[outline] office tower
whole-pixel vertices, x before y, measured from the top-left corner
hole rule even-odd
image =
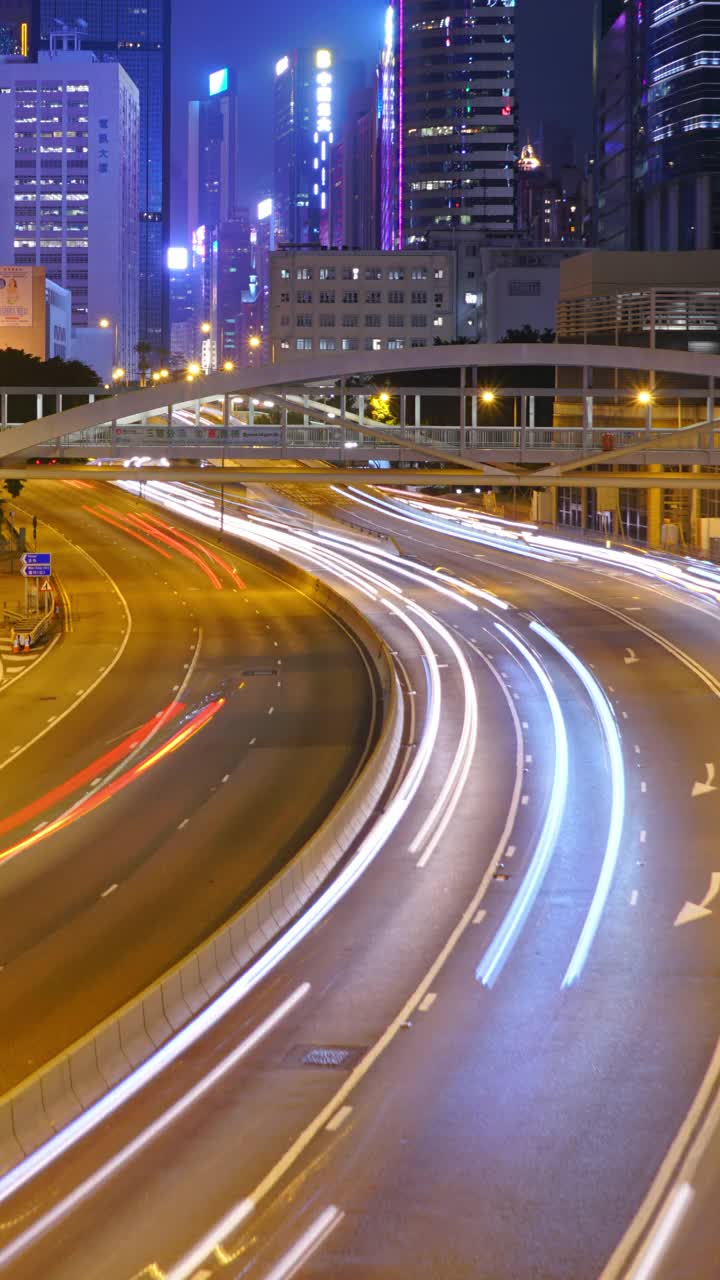
[[[0,154],[11,159],[0,189],[0,262],[45,266],[51,278],[71,291],[73,330],[86,332],[85,351],[91,348],[101,320],[114,338],[108,354],[129,371],[135,369],[138,332],[138,160],[139,105],[137,88],[120,65],[97,62],[92,53],[80,49],[77,33],[58,33],[38,62],[0,60]]]
[[[720,248],[720,30],[716,16],[717,6],[709,0],[665,0],[648,4],[649,16],[646,43],[648,162],[644,185],[644,248],[651,250],[684,250]]]
[[[217,358],[220,366],[227,361],[237,364],[245,363],[248,329],[245,311],[255,300],[256,288],[251,289],[251,276],[252,260],[249,215],[247,210],[238,210],[235,218],[230,221],[221,223],[218,229],[217,292],[216,322],[217,326]]]
[[[277,244],[329,244],[329,205],[331,149],[335,140],[333,119],[334,109],[333,56],[328,49],[319,48],[311,50],[297,50],[279,59],[275,69],[274,105],[274,162],[273,207],[274,236]]]
[[[30,49],[30,34],[32,10],[31,0],[0,0],[0,56],[20,56],[27,57]]]
[[[441,11],[433,0],[400,0],[398,13],[399,179],[401,184],[400,241],[407,246],[421,244],[430,231],[467,227],[491,234],[512,233],[515,225],[515,163],[517,151],[516,103],[514,93],[514,61],[515,49],[514,0],[480,0],[470,6],[460,0],[450,0]]]
[[[119,62],[138,87],[140,99],[139,162],[139,269],[140,337],[159,350],[167,346],[169,334],[166,253],[169,241],[170,153],[170,22],[171,0],[143,0],[143,4],[129,4],[121,0],[104,0],[101,5],[92,0],[37,0],[38,18],[32,33],[34,47],[47,48],[51,32],[61,23],[74,23],[79,19],[86,23],[83,42],[103,62]]]
[[[592,237],[594,243],[605,249],[630,249],[643,247],[644,238],[643,196],[647,159],[647,131],[646,127],[647,93],[645,62],[645,0],[597,0],[595,11],[594,85],[595,91],[595,218]]]
[[[400,108],[398,71],[399,67],[398,25],[395,3],[391,0],[385,15],[385,37],[378,68],[379,162],[380,247],[385,250],[400,249],[400,239],[401,207],[399,177],[399,116]]]
[[[338,184],[342,191],[342,240],[333,240],[335,244],[344,243],[353,248],[370,249],[380,248],[378,173],[378,91],[374,87],[357,90],[350,94],[347,105],[342,147],[342,180]],[[333,170],[333,191],[337,176]]]
[[[253,366],[266,362],[269,354],[270,265],[270,254],[275,249],[274,237],[272,199],[267,197],[258,203],[253,237],[251,232],[251,242],[253,253],[253,270],[256,282],[256,298],[248,317],[247,336],[247,348],[242,363]]]
[[[237,187],[239,110],[234,72],[226,68],[211,73],[208,78],[208,98],[201,101],[197,100],[189,102],[188,139],[188,217],[190,233],[200,225],[215,227],[233,217],[237,203]]]
[[[199,270],[191,264],[189,249],[182,246],[168,248],[167,260],[169,287],[170,336],[170,348],[171,364],[182,365],[198,360],[200,352],[201,335],[200,326],[202,313],[201,300],[201,280]]]

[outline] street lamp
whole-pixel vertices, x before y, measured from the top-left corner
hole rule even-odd
[[[637,392],[637,403],[643,406],[648,406],[652,404],[653,400],[653,396],[651,391],[647,389],[642,389]]]
[[[654,399],[652,390],[647,388],[641,388],[636,394],[636,399],[637,403],[645,408],[645,428],[646,432],[650,432],[652,427],[652,410]]]
[[[126,372],[124,368],[120,367],[113,368],[112,377],[113,381],[117,382],[125,378]]]
[[[223,364],[223,370],[226,372],[232,372],[234,369],[234,362],[230,361],[231,360],[226,360]]]
[[[110,328],[112,322],[106,317],[101,317],[98,322],[98,326],[102,329],[106,330]]]
[[[481,397],[482,402],[487,405],[494,404],[496,399],[496,396],[494,391],[488,388],[482,390]]]
[[[200,364],[196,362],[192,362],[187,365],[187,372],[191,377],[198,376],[202,371]]]
[[[159,375],[161,379],[165,379],[169,378],[169,370],[166,368],[164,368],[159,371]]]
[[[257,335],[251,335],[248,340],[249,347],[253,350],[257,350],[261,345],[261,338]]]
[[[152,374],[152,378],[153,382],[159,382],[161,376],[159,371],[154,371]]]
[[[205,335],[210,335],[212,326],[209,321],[203,321],[200,326],[200,331]]]
[[[389,393],[384,391],[379,394],[380,401],[387,405],[390,401],[390,397]]]

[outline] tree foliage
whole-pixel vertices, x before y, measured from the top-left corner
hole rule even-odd
[[[500,342],[505,343],[555,343],[556,336],[555,331],[548,327],[542,330],[537,329],[527,323],[519,329],[509,329]]]
[[[63,359],[59,357],[43,360],[20,349],[8,347],[0,349],[0,386],[6,387],[21,386],[29,387],[96,386],[100,385],[100,378],[92,368],[80,361]]]

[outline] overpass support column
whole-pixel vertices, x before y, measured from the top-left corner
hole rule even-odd
[[[0,427],[4,429],[8,424],[8,396],[7,392],[2,392],[0,399]]]
[[[591,393],[591,369],[587,366],[583,366],[582,373],[582,450],[584,454],[592,451],[593,404],[593,399]]]
[[[709,422],[713,421],[715,417],[715,379],[711,375],[708,380],[708,392],[706,404],[706,417]],[[708,432],[708,444],[709,448],[714,448],[714,429],[712,426]]]
[[[288,443],[288,412],[287,403],[284,403],[281,412],[281,451],[284,457],[287,457]]]
[[[532,493],[531,517],[536,523],[555,525],[557,518],[557,489],[554,485]]]
[[[198,399],[194,401],[195,417],[195,426],[199,427],[201,423],[200,414],[200,400]]]
[[[471,426],[474,432],[477,428],[478,423],[477,412],[477,397],[478,375],[477,367],[472,367],[472,387],[473,393],[471,399]]]
[[[40,420],[43,416],[43,396],[41,392],[36,395],[36,418]]]
[[[466,399],[465,395],[466,389],[466,369],[463,365],[460,371],[460,385],[459,424],[460,428],[459,439],[459,452],[461,456],[466,452]]]
[[[654,487],[647,490],[647,537],[648,545],[653,548],[659,548],[661,543],[662,507],[663,489]],[[662,467],[656,463],[648,467],[651,473],[662,473]]]
[[[415,394],[414,399],[414,425],[417,430],[421,425],[421,398],[420,394]]]
[[[346,388],[345,379],[342,377],[340,385],[340,417],[341,427],[340,434],[341,446],[344,448],[347,438],[347,429],[345,425],[346,405]],[[330,425],[326,421],[326,426]]]

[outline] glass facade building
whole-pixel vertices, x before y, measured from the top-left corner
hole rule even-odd
[[[332,148],[334,141],[334,75],[332,54],[328,49],[298,50],[281,58],[276,64],[274,96],[273,213],[274,239],[277,244],[329,244],[330,169]]]
[[[514,0],[398,0],[398,164],[402,195],[400,241],[409,247],[421,243],[430,232],[466,226],[491,235],[513,232],[515,224],[515,163],[517,156],[517,126],[514,82],[515,38]]]
[[[62,23],[71,25],[81,20],[88,25],[83,30],[83,47],[93,51],[100,61],[119,62],[138,87],[140,104],[139,165],[139,260],[140,337],[157,349],[169,347],[168,298],[165,256],[169,241],[170,115],[170,0],[143,0],[143,5],[133,5],[111,0],[36,0],[32,34],[35,48],[48,49],[50,33]]]

